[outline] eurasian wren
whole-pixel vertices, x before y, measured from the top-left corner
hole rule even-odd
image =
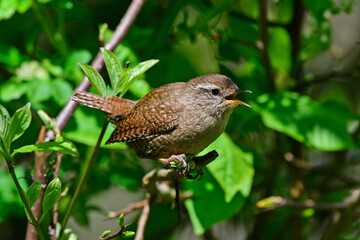
[[[210,74],[195,78],[187,82],[176,82],[154,89],[137,102],[113,96],[102,97],[88,92],[75,92],[71,99],[81,104],[102,110],[106,115],[116,123],[116,128],[111,135],[106,144],[117,142],[125,142],[140,157],[158,160],[175,156],[195,155],[199,153],[218,137],[224,130],[228,122],[229,116],[237,105],[251,106],[233,97],[239,92],[251,92],[247,90],[240,90],[227,76],[216,74]]]

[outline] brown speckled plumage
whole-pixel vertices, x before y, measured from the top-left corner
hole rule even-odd
[[[229,116],[237,104],[247,105],[246,104],[232,98],[239,90],[237,86],[227,77],[219,74],[210,74],[195,78],[187,82],[179,82],[166,85],[155,89],[136,102],[119,98],[114,96],[102,97],[93,94],[81,92],[75,92],[72,100],[90,107],[97,108],[103,111],[111,118],[116,120],[116,128],[106,143],[109,144],[115,142],[126,142],[130,148],[134,150],[138,156],[155,159],[167,157],[178,154],[195,155],[201,151],[218,137],[224,130],[227,124]]]

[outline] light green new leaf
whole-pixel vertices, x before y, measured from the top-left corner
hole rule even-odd
[[[33,183],[32,184],[27,190],[26,193],[27,200],[29,204],[30,207],[32,207],[37,199],[40,193],[41,187],[41,181],[37,181]]]
[[[46,127],[48,129],[52,130],[54,132],[55,136],[59,136],[60,132],[59,128],[57,127],[55,119],[51,118],[47,113],[41,110],[37,111],[37,112],[42,121]]]
[[[225,201],[229,203],[238,191],[245,197],[249,195],[251,188],[254,171],[252,164],[253,160],[253,155],[250,153],[246,153],[242,151],[240,147],[235,144],[227,134],[223,133],[223,134],[201,153],[199,155],[205,154],[210,151],[215,149],[219,153],[219,157],[214,161],[207,166],[207,167],[222,188],[225,194]]]
[[[128,68],[126,69],[125,69],[121,72],[119,81],[118,85],[118,89],[117,87],[116,92],[114,89],[114,95],[118,95],[116,94],[120,93],[120,97],[122,97],[126,92],[129,87],[130,89],[129,80],[131,76],[132,70]]]
[[[114,95],[118,95],[117,94],[120,90],[121,83],[120,78],[121,80],[122,67],[119,61],[114,53],[104,48],[101,48],[101,52],[102,51],[105,63],[110,79],[111,84],[114,90]]]
[[[106,89],[106,85],[103,79],[99,73],[94,68],[89,65],[81,63],[78,63],[91,83],[91,84],[95,89],[98,94],[102,96],[106,96],[107,94]]]
[[[334,151],[352,148],[355,145],[350,134],[347,129],[347,123],[353,114],[340,114],[334,109],[311,100],[309,97],[300,95],[294,92],[283,92],[272,95],[266,94],[261,96],[257,99],[256,103],[252,104],[254,110],[259,112],[263,121],[266,126],[280,132],[286,134],[300,142],[304,143],[311,147],[325,151]]]
[[[25,106],[17,110],[12,117],[11,120],[9,131],[9,135],[8,136],[7,141],[12,142],[19,138],[25,131],[29,126],[31,121],[31,113],[30,108],[31,104],[28,102]]]
[[[127,83],[124,83],[124,87],[122,88],[122,92],[124,93],[130,88],[131,84],[145,72],[157,63],[160,61],[156,59],[151,59],[140,63],[134,68],[132,69],[130,77]]]
[[[6,139],[8,132],[8,131],[10,124],[10,116],[7,110],[0,104],[0,134],[3,139]]]
[[[17,149],[15,149],[13,155],[16,153],[24,153],[37,151],[50,152],[52,151],[61,152],[65,154],[68,154],[75,157],[80,155],[79,154],[74,144],[70,141],[62,137],[57,137],[52,141],[35,144],[31,145],[27,145]]]
[[[70,233],[70,235],[68,239],[69,240],[77,240],[78,238],[76,234],[72,233]]]
[[[42,221],[49,210],[51,210],[54,205],[59,201],[61,194],[61,183],[59,178],[55,178],[50,182],[45,191],[43,200],[42,205],[42,207],[43,213],[39,222],[43,222]]]

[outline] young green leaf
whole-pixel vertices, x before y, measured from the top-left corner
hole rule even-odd
[[[45,191],[43,200],[42,205],[42,207],[43,213],[41,217],[40,222],[44,219],[45,216],[59,200],[61,195],[61,183],[59,178],[55,178],[50,182]]]
[[[123,228],[125,224],[124,221],[124,214],[121,214],[118,219],[119,223],[119,227],[122,228]]]
[[[106,85],[103,79],[99,73],[92,67],[90,65],[79,63],[80,66],[91,83],[91,84],[95,89],[98,94],[102,96],[106,96],[107,95],[106,90]]]
[[[110,230],[105,230],[101,235],[102,238],[109,236],[111,232]]]
[[[54,119],[47,115],[48,114],[41,110],[40,110],[37,112],[39,116],[43,122],[47,129],[49,129],[53,131],[55,135],[55,136],[59,136],[60,132],[59,128],[57,127],[55,119]]]
[[[68,239],[69,240],[77,240],[78,238],[76,234],[72,233],[71,233]]]
[[[37,151],[50,152],[52,151],[61,152],[65,154],[68,154],[75,157],[80,155],[79,154],[74,144],[70,141],[62,137],[58,137],[53,140],[54,141],[39,143],[37,144],[27,145],[17,149],[15,149],[13,155],[17,153],[24,153]]]
[[[114,95],[116,95],[119,91],[119,89],[121,85],[121,80],[120,82],[121,77],[122,69],[121,65],[119,61],[114,53],[104,48],[101,48],[101,52],[102,51],[105,63],[110,79],[111,84],[114,90]]]
[[[122,237],[126,239],[131,238],[135,236],[135,232],[133,231],[125,231],[122,235]]]
[[[10,123],[10,116],[7,110],[0,104],[0,136],[4,139],[6,139],[6,135],[7,136]]]
[[[160,61],[156,59],[152,59],[139,63],[134,69],[133,67],[131,75],[129,79],[125,84],[124,82],[124,87],[122,88],[122,92],[124,93],[130,88],[131,84],[145,72],[157,63]]]
[[[118,84],[116,89],[114,89],[114,95],[118,95],[116,94],[121,93],[120,96],[123,96],[125,92],[124,90],[126,87],[126,86],[128,83],[131,76],[131,69],[127,68],[128,69],[125,69],[121,72]]]
[[[25,106],[17,110],[13,116],[12,116],[10,125],[8,138],[6,140],[10,143],[14,141],[20,137],[25,131],[29,126],[31,121],[31,113],[30,108],[31,104],[28,102]]]
[[[40,193],[41,187],[41,181],[37,181],[33,183],[32,184],[28,189],[27,188],[26,194],[28,202],[30,207],[32,207],[37,199]]]

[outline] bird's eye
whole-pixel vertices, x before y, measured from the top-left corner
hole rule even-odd
[[[219,93],[219,89],[215,89],[217,88],[213,89],[212,88],[211,93],[214,95],[218,95]]]

